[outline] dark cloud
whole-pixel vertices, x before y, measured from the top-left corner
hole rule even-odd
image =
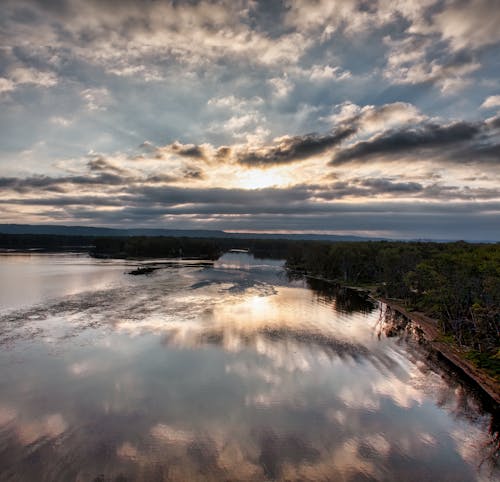
[[[191,144],[183,144],[177,141],[163,148],[165,150],[181,156],[198,159],[206,159],[206,154],[203,147],[197,145]]]
[[[4,196],[0,202],[4,205],[12,204],[53,206],[70,205],[94,205],[105,206],[108,199],[110,207],[120,206],[129,209],[154,209],[170,215],[244,215],[273,214],[308,215],[322,213],[334,213],[340,210],[344,212],[349,209],[347,204],[338,205],[334,202],[354,198],[356,205],[367,200],[380,207],[375,201],[379,199],[390,206],[399,196],[400,200],[399,208],[414,210],[406,205],[407,199],[412,198],[420,202],[460,200],[493,200],[498,198],[498,190],[482,188],[465,188],[443,185],[435,183],[425,186],[419,183],[395,181],[387,178],[356,178],[349,180],[336,182],[328,185],[308,184],[297,185],[287,188],[267,188],[254,190],[238,189],[181,187],[168,185],[155,185],[144,183],[125,183],[120,187],[115,187],[113,192],[75,195],[73,190],[57,189],[56,179],[50,180],[46,179],[44,184],[38,186],[40,195],[33,186],[29,190],[26,185],[21,193],[31,195],[18,199]],[[4,188],[13,189],[9,182]]]
[[[95,156],[87,162],[88,169],[92,172],[100,172],[98,173],[107,172],[112,172],[118,174],[127,174],[128,170],[122,168],[113,163],[108,160],[103,156]]]
[[[91,186],[120,186],[127,182],[128,178],[121,176],[117,174],[104,172],[97,175],[80,175],[60,177],[40,176],[34,176],[26,178],[4,177],[0,177],[0,188],[5,189],[10,189],[22,193],[30,192],[35,190],[63,192],[67,192],[69,189],[68,185]]]
[[[38,189],[39,190],[52,190],[58,192],[65,192],[66,190],[60,181],[48,176],[33,176],[28,178],[6,177],[0,177],[0,189],[5,190],[13,190],[21,193],[28,192]]]
[[[417,239],[445,239],[494,240],[500,238],[500,231],[494,211],[500,209],[499,203],[462,203],[456,204],[430,203],[416,204],[386,203],[376,203],[362,204],[357,203],[332,206],[329,211],[302,213],[291,214],[286,211],[279,213],[257,213],[252,216],[241,217],[223,213],[175,214],[175,225],[179,228],[200,229],[204,228],[243,231],[265,230],[272,231],[278,226],[284,230],[305,232],[318,231],[345,232]],[[97,211],[87,207],[67,206],[56,212],[48,211],[41,213],[55,218],[62,222],[69,219],[76,220],[91,220],[102,225],[119,226],[126,221],[138,226],[156,227],[172,221],[169,210],[161,207],[124,207],[120,209]],[[463,231],[464,222],[468,227],[467,233]]]
[[[489,125],[493,128],[500,129],[500,115],[497,116],[492,118],[487,121]]]
[[[454,153],[453,149],[465,149],[454,159],[449,157],[448,161],[463,162],[465,152],[470,156],[469,161],[477,161],[494,159],[498,160],[500,155],[493,141],[484,137],[488,134],[489,126],[484,123],[472,123],[461,121],[446,125],[441,125],[434,123],[428,123],[415,127],[388,130],[365,141],[359,141],[354,144],[338,150],[331,161],[331,165],[339,165],[351,162],[361,162],[374,157],[379,157],[383,160],[391,160],[400,159],[413,152],[423,152],[427,154],[433,150],[436,156],[445,157],[446,152]]]
[[[204,179],[205,177],[204,171],[195,166],[189,166],[184,169],[182,174],[185,179],[191,179],[191,180],[195,179],[197,180]]]
[[[172,182],[179,181],[179,177],[168,174],[155,174],[153,175],[147,176],[144,180],[145,183],[150,184],[167,184]]]
[[[231,147],[227,146],[221,146],[217,148],[217,149],[214,157],[216,161],[219,161],[224,162],[229,160],[231,155],[232,151]]]
[[[64,196],[53,196],[42,198],[3,198],[0,203],[5,204],[35,206],[51,206],[55,207],[64,206],[90,206],[113,207],[124,207],[132,200],[123,195],[112,196],[102,195],[80,195],[78,196],[66,195]]]
[[[93,188],[91,187],[102,188],[104,187],[125,188],[138,184],[146,186],[150,184],[157,185],[162,185],[188,178],[189,179],[197,179],[203,177],[203,172],[195,169],[187,170],[180,177],[166,174],[155,174],[147,176],[132,175],[125,169],[116,168],[116,172],[101,172],[101,168],[91,168],[91,175],[87,174],[64,176],[33,176],[25,178],[15,177],[0,177],[0,190],[12,190],[21,193],[33,193],[37,191],[46,191],[63,193],[68,192],[73,192],[75,186]],[[97,170],[97,175],[92,172]]]
[[[312,195],[314,186],[299,185],[289,189],[283,188],[266,188],[257,190],[214,188],[197,188],[166,186],[136,186],[129,189],[129,193],[135,195],[137,201],[151,204],[158,203],[169,205],[189,204],[192,210],[194,205],[201,204],[211,205],[215,213],[220,205],[237,206],[242,206],[246,209],[260,208],[258,209],[269,208],[278,205],[282,206],[291,203],[304,202]]]
[[[380,177],[382,178],[354,178],[347,181],[339,181],[322,188],[314,190],[311,197],[327,200],[332,200],[352,197],[361,198],[374,198],[382,196],[386,197],[388,196],[393,199],[397,197],[430,200],[467,200],[482,199],[487,200],[499,198],[498,190],[493,188],[485,188],[479,187],[473,188],[448,185],[433,182],[424,186],[421,182],[408,181],[396,181],[392,179]]]
[[[371,189],[379,193],[418,193],[423,191],[424,187],[420,183],[414,182],[395,182],[389,179],[383,178],[376,178],[372,179],[366,179],[361,182],[362,185]]]
[[[237,155],[237,161],[242,164],[252,166],[269,166],[278,164],[282,164],[300,161],[325,152],[335,147],[354,134],[357,130],[353,127],[343,127],[338,129],[330,134],[323,135],[315,134],[309,134],[301,136],[287,137],[280,139],[276,145],[267,146],[253,150],[250,149]]]
[[[459,161],[468,162],[480,162],[494,164],[500,164],[500,142],[491,144],[483,143],[469,144],[453,153],[453,158]]]
[[[351,126],[341,126],[331,133],[325,134],[314,133],[294,136],[286,136],[276,139],[273,144],[255,147],[251,145],[236,148],[229,146],[221,146],[212,149],[208,146],[189,144],[183,144],[177,141],[165,146],[153,148],[154,156],[159,159],[163,158],[165,153],[172,153],[180,156],[208,161],[221,162],[227,162],[231,161],[250,167],[265,167],[302,161],[316,155],[329,151],[356,133],[358,128],[354,122]],[[142,147],[151,150],[153,146],[143,143]]]

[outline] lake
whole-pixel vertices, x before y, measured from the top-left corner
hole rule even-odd
[[[410,325],[402,328],[386,308],[350,290],[339,290],[323,283],[289,278],[279,261],[255,259],[247,253],[228,253],[216,262],[170,261],[146,276],[128,275],[139,263],[119,260],[97,260],[84,255],[2,254],[0,260],[0,481],[194,481],[198,480],[383,481],[497,481],[500,475],[494,463],[498,455],[497,422],[476,393],[420,345]]]

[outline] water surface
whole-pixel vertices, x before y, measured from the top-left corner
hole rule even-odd
[[[383,308],[357,294],[299,280],[290,281],[278,261],[256,260],[244,253],[228,253],[212,266],[195,262],[173,263],[146,276],[126,275],[137,263],[93,259],[74,255],[0,255],[0,480],[25,481],[223,480],[456,481],[496,480],[499,474],[493,463],[498,442],[491,427],[492,418],[472,391],[453,375],[441,369],[413,337],[410,329],[396,330],[394,321]]]

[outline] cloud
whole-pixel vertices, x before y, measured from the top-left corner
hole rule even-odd
[[[444,40],[447,40],[453,49],[457,51],[466,48],[471,48],[475,49],[496,43],[500,41],[500,32],[498,28],[500,21],[500,11],[491,0],[477,0],[459,1],[447,2],[441,12],[437,13],[433,18],[434,27],[438,30]]]
[[[294,136],[285,136],[275,139],[269,144],[255,144],[255,138],[250,142],[228,146],[222,146],[216,147],[209,144],[198,145],[192,144],[183,144],[178,141],[168,145],[159,147],[152,146],[148,144],[145,148],[152,149],[156,158],[160,159],[164,157],[165,153],[169,153],[184,157],[202,160],[216,164],[223,163],[235,163],[250,167],[259,167],[264,168],[282,164],[287,164],[302,161],[331,150],[356,132],[356,128],[345,125],[327,134],[309,134]]]
[[[399,83],[435,82],[443,91],[454,91],[468,81],[468,75],[479,68],[479,63],[473,59],[459,65],[450,58],[442,59],[443,41],[451,54],[459,55],[500,40],[497,30],[498,14],[490,8],[488,0],[438,2],[434,0],[392,2],[385,0],[370,5],[361,0],[314,1],[288,0],[274,9],[268,9],[269,22],[259,24],[259,10],[266,10],[265,2],[247,2],[242,0],[213,2],[143,2],[139,5],[134,2],[113,3],[71,0],[57,2],[58,8],[48,8],[46,2],[24,2],[24,11],[17,8],[18,2],[6,0],[5,13],[8,22],[1,42],[12,51],[18,51],[30,46],[37,51],[38,63],[42,58],[47,66],[60,67],[64,62],[78,60],[101,68],[115,76],[141,79],[147,82],[166,82],[174,72],[177,77],[194,78],[199,74],[205,76],[215,66],[232,64],[243,67],[250,65],[265,69],[277,96],[285,97],[293,86],[293,80],[284,74],[301,71],[307,72],[312,82],[344,80],[352,76],[351,69],[338,65],[332,66],[328,56],[313,57],[308,69],[299,64],[308,59],[307,53],[319,54],[314,49],[328,43],[334,35],[365,42],[378,41],[376,34],[384,28],[391,32],[394,52],[390,55],[386,76],[388,80]],[[32,70],[28,77],[40,85],[55,85],[57,78],[51,70]]]
[[[86,161],[87,172],[76,172],[72,175],[60,176],[36,175],[25,177],[0,177],[0,190],[9,190],[24,194],[34,193],[38,190],[42,191],[60,193],[69,193],[74,197],[75,187],[79,187],[81,195],[83,190],[102,191],[105,196],[110,194],[109,187],[127,189],[137,184],[142,185],[147,185],[151,184],[160,185],[181,181],[187,179],[198,179],[203,177],[203,171],[195,166],[185,166],[180,169],[175,169],[173,174],[157,173],[138,173],[119,165],[114,161],[107,159],[101,155],[92,155],[90,159]]]
[[[206,153],[204,147],[192,144],[183,144],[178,141],[176,141],[171,144],[161,149],[168,151],[175,154],[180,156],[198,159],[202,159],[206,158]]]
[[[278,207],[268,209],[271,213],[259,212],[251,215],[237,216],[233,214],[219,214],[207,208],[195,214],[184,214],[177,212],[169,215],[169,210],[161,207],[125,207],[110,209],[96,209],[92,207],[64,206],[59,210],[52,208],[44,210],[37,207],[35,219],[46,216],[59,222],[91,222],[112,226],[122,226],[124,222],[136,226],[174,226],[178,228],[205,229],[223,229],[237,231],[273,231],[351,233],[356,233],[408,238],[462,239],[475,240],[498,239],[500,235],[496,213],[500,208],[498,203],[480,203],[476,202],[442,203],[375,203],[371,202],[364,203],[340,203],[332,206],[328,209],[308,210],[303,209],[295,213],[285,206],[278,213]]]
[[[277,78],[272,78],[268,80],[269,85],[271,86],[276,97],[281,98],[285,97],[292,91],[294,86],[293,82],[286,77],[275,77]]]
[[[387,56],[387,65],[384,71],[384,77],[393,84],[414,84],[431,83],[437,85],[443,93],[453,94],[464,88],[472,82],[470,75],[479,70],[482,65],[468,52],[459,52],[452,55],[446,55],[442,58],[433,58],[435,45],[427,39],[410,37],[394,42],[390,40],[385,41],[391,48]]]
[[[183,143],[177,140],[169,144],[162,146],[156,146],[150,142],[146,142],[141,145],[141,148],[147,151],[146,155],[141,157],[141,159],[147,159],[151,156],[156,160],[162,160],[169,159],[170,155],[182,159],[189,159],[194,162],[199,161],[206,163],[218,163],[229,162],[233,151],[232,147],[226,146],[215,147],[209,143],[201,144]],[[191,165],[189,169],[201,170],[200,166],[195,166]],[[186,169],[186,165],[180,166]]]
[[[212,2],[148,2],[139,4],[127,1],[118,3],[70,0],[58,2],[58,8],[47,8],[47,3],[27,2],[25,13],[27,26],[33,18],[39,28],[31,29],[18,25],[15,33],[22,34],[23,42],[37,46],[41,51],[48,47],[52,49],[71,49],[72,54],[85,61],[103,67],[111,74],[123,77],[140,76],[147,81],[164,80],[164,74],[159,57],[197,68],[228,58],[260,65],[286,65],[297,61],[311,42],[296,31],[274,38],[249,26],[249,21],[253,11],[252,5],[243,0]],[[6,13],[15,24],[19,16],[15,2],[8,0]],[[22,40],[9,29],[6,33],[7,46],[16,46]],[[158,69],[153,68],[157,64]]]
[[[371,179],[365,179],[360,182],[364,186],[372,189],[379,193],[416,193],[424,191],[422,184],[415,182],[395,182],[389,179],[385,178],[375,178]]]
[[[249,108],[253,108],[257,106],[261,105],[265,102],[261,97],[255,96],[248,98],[237,97],[234,95],[230,95],[224,96],[210,98],[207,103],[208,105],[213,106],[220,108],[225,108],[239,112],[245,111]]]
[[[281,164],[295,162],[304,160],[327,151],[338,145],[343,141],[351,136],[355,133],[355,129],[348,127],[344,127],[325,135],[311,134],[291,137],[287,136],[277,139],[275,144],[254,149],[250,148],[237,153],[237,162],[245,165],[256,166],[261,166]]]
[[[334,107],[334,113],[324,119],[336,124],[349,125],[355,126],[359,130],[365,133],[374,132],[406,124],[417,123],[426,119],[415,106],[409,103],[401,102],[395,102],[377,106],[373,105],[366,105],[362,107],[348,101]]]
[[[37,85],[43,87],[51,87],[57,84],[58,80],[56,75],[52,72],[40,71],[33,68],[23,67],[15,67],[10,72],[10,77],[15,84],[32,84]]]
[[[91,188],[108,181],[107,177],[91,177],[75,176],[68,178],[56,178],[0,179],[0,189],[4,191],[17,191],[25,196],[17,199],[3,195],[2,204],[13,204],[55,206],[68,205],[121,207],[128,210],[153,212],[173,215],[230,214],[234,215],[281,214],[314,214],[334,212],[339,208],[334,202],[341,200],[354,201],[358,203],[379,198],[391,201],[397,199],[445,200],[494,200],[500,198],[495,188],[453,186],[433,181],[426,183],[410,181],[400,177],[358,177],[322,184],[298,184],[288,187],[275,187],[256,189],[209,187],[191,187],[165,184],[165,179],[148,176],[131,178],[112,177],[113,191],[85,191],[85,187]],[[194,171],[184,174],[185,178],[199,178],[203,174]],[[79,196],[69,186],[80,186]]]
[[[13,81],[10,79],[0,77],[0,94],[3,93],[12,91],[15,89],[15,85]]]
[[[327,0],[319,0],[313,3],[306,0],[288,0],[285,24],[295,28],[299,31],[309,33],[316,32],[320,34],[322,41],[328,41],[335,34],[353,36],[368,33],[388,25],[393,25],[402,20],[405,22],[405,29],[408,33],[423,36],[437,35],[456,51],[466,48],[475,49],[500,41],[500,35],[497,28],[500,18],[499,10],[492,7],[491,0],[450,0],[443,2],[432,0],[423,0],[419,2],[382,0],[370,5],[361,0],[338,0],[334,2]]]
[[[107,88],[102,87],[100,88],[91,88],[85,89],[81,92],[81,96],[85,103],[88,110],[91,111],[97,111],[106,110],[111,101],[111,95]]]
[[[428,122],[416,127],[405,127],[382,132],[365,141],[359,141],[337,151],[330,164],[335,165],[356,162],[364,162],[373,158],[378,158],[384,161],[392,161],[410,157],[412,154],[419,155],[421,160],[429,160],[437,156],[445,162],[496,162],[500,160],[496,142],[485,137],[491,129],[487,123],[473,123],[458,121],[443,125]]]
[[[500,115],[497,115],[497,116],[490,118],[485,121],[486,126],[494,130],[496,129],[500,129]]]
[[[87,163],[88,169],[92,172],[100,172],[98,173],[107,172],[111,172],[122,175],[131,174],[129,170],[125,169],[110,161],[101,155],[94,155]]]
[[[329,40],[335,32],[341,30],[346,33],[351,34],[358,33],[369,28],[375,28],[380,25],[383,21],[378,15],[370,15],[370,12],[362,9],[361,2],[348,0],[340,0],[333,2],[326,0],[319,0],[313,3],[306,0],[288,0],[288,8],[285,18],[285,24],[306,33],[319,32],[322,40]],[[370,18],[373,22],[370,26]]]
[[[70,189],[70,185],[75,186],[119,186],[130,180],[114,173],[107,172],[103,172],[96,175],[82,175],[59,177],[55,177],[40,175],[23,178],[11,177],[0,177],[0,189],[8,189],[22,193],[28,193],[36,189],[59,192],[66,192]]]
[[[329,65],[313,65],[309,72],[309,77],[311,81],[340,81],[349,79],[352,75],[351,72],[342,69],[338,66],[332,67]]]
[[[203,179],[205,178],[205,174],[203,170],[196,166],[188,166],[183,170],[182,175],[183,179],[190,180],[196,180]],[[149,182],[152,178],[148,178]]]
[[[46,71],[42,71],[29,67],[19,66],[8,69],[7,77],[0,77],[0,93],[10,92],[15,90],[22,86],[30,85],[45,88],[54,87],[58,82],[58,77],[54,72]]]
[[[156,2],[77,0],[4,0],[0,33],[0,97],[2,113],[0,133],[0,185],[4,218],[18,220],[18,214],[47,221],[95,220],[103,223],[129,219],[135,223],[226,227],[299,229],[301,215],[305,229],[333,227],[337,214],[344,224],[361,209],[366,217],[355,218],[368,226],[367,202],[382,202],[377,220],[392,225],[391,212],[411,210],[411,203],[438,203],[444,217],[447,202],[466,203],[468,212],[485,214],[493,205],[500,141],[500,120],[497,115],[481,121],[477,109],[499,108],[496,92],[498,65],[497,12],[487,8],[488,0],[367,1],[363,0],[287,0],[280,2],[233,0]],[[262,190],[236,189],[240,187],[281,186]],[[473,205],[480,201],[491,201],[488,208]],[[450,101],[448,95],[464,92]],[[432,214],[422,209],[422,217]]]
[[[180,185],[166,185],[161,175],[157,180],[148,175],[131,177],[102,172],[108,168],[110,163],[93,162],[95,174],[62,177],[0,178],[2,211],[7,215],[17,205],[17,212],[32,213],[33,221],[48,218],[61,222],[89,222],[107,225],[126,223],[144,226],[174,225],[178,227],[248,230],[271,230],[385,232],[404,237],[421,237],[425,231],[427,237],[466,237],[460,227],[464,222],[478,229],[467,231],[485,239],[494,239],[499,233],[494,220],[500,207],[498,191],[494,188],[453,186],[430,179],[418,182],[401,177],[353,177],[326,183],[301,184],[280,188],[275,187],[253,190],[244,189]],[[109,182],[104,190],[99,186],[100,182]],[[20,192],[20,196],[8,196],[11,191]]]
[[[54,116],[50,118],[50,122],[63,127],[66,127],[72,124],[72,119],[67,118],[60,116]]]
[[[231,117],[210,123],[207,129],[209,132],[229,134],[233,138],[247,139],[247,142],[256,142],[260,139],[264,138],[270,133],[264,126],[267,121],[266,117],[262,113],[262,108],[264,104],[264,99],[259,96],[254,96],[250,98],[237,97],[233,95],[226,96],[214,97],[208,100],[207,105],[218,112],[224,114],[229,112]]]
[[[258,113],[254,112],[244,114],[240,115],[235,115],[222,124],[222,128],[226,131],[232,133],[233,135],[249,127],[258,123],[261,117]]]
[[[480,107],[484,109],[491,109],[493,108],[500,107],[500,95],[494,95],[486,98],[484,102],[482,103]]]

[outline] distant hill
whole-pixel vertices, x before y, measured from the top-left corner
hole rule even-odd
[[[162,228],[158,229],[144,228],[116,229],[114,228],[83,226],[47,225],[7,224],[0,224],[0,233],[7,234],[61,235],[68,236],[158,236],[180,237],[211,238],[254,239],[276,239],[309,240],[352,241],[381,240],[383,238],[371,238],[346,235],[296,234],[254,233],[230,233],[220,230],[196,230],[166,229]]]

